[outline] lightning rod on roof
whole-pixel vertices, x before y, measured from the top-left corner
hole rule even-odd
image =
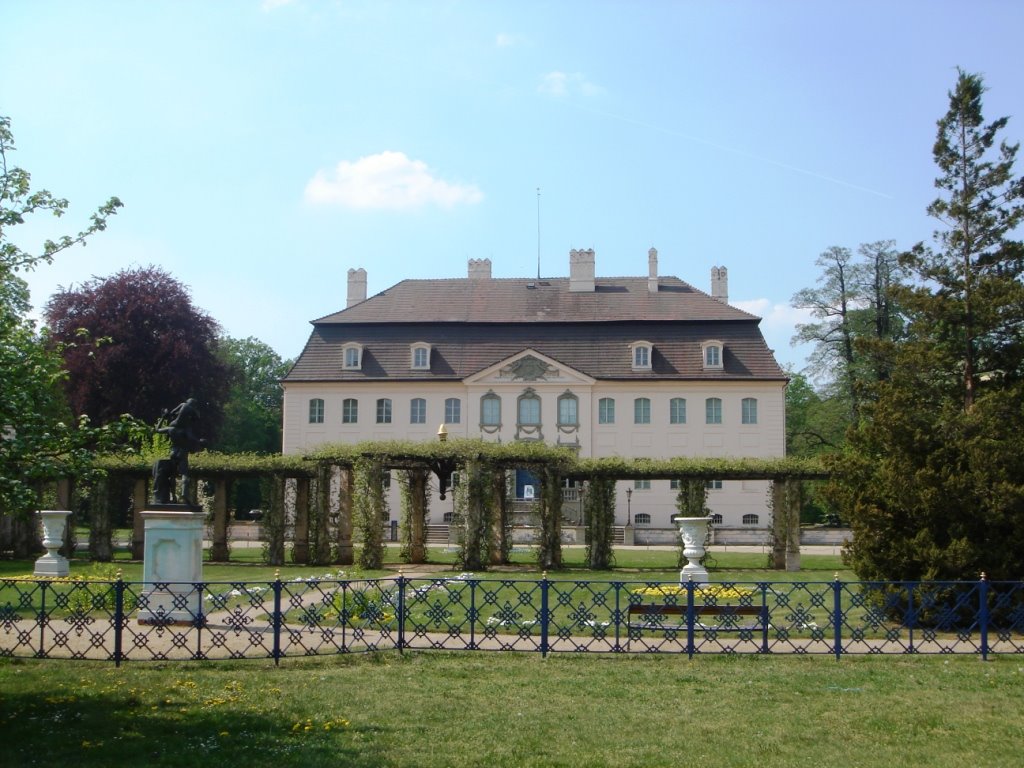
[[[537,194],[537,276],[538,282],[541,278],[541,244],[540,237],[540,189],[539,186],[536,190]]]

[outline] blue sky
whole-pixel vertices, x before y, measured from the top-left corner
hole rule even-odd
[[[23,248],[82,227],[97,204],[116,194],[126,207],[91,244],[27,275],[38,307],[57,289],[133,266],[159,265],[190,287],[194,301],[234,337],[259,337],[286,358],[299,355],[313,320],[344,307],[347,269],[365,267],[371,295],[405,278],[464,277],[468,258],[491,258],[495,277],[536,277],[539,248],[542,275],[567,276],[570,248],[595,248],[598,276],[646,275],[648,248],[659,250],[660,270],[709,291],[711,266],[728,266],[730,302],[763,317],[762,329],[781,363],[802,369],[806,351],[788,343],[800,316],[788,306],[793,293],[817,279],[815,260],[826,248],[893,238],[901,249],[930,238],[936,225],[924,212],[935,195],[931,149],[958,67],[985,75],[987,119],[1009,115],[1008,140],[1024,137],[1024,68],[1020,48],[1024,4],[1016,2],[667,2],[410,2],[299,0],[161,1],[4,0],[1,4],[0,113],[10,116],[18,150],[12,160],[32,173],[34,184],[72,201],[62,221],[36,219],[12,233]]]

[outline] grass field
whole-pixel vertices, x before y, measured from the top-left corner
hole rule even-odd
[[[987,663],[963,657],[847,657],[840,661],[817,657],[698,657],[691,661],[679,656],[579,657],[502,654],[388,654],[286,662],[278,668],[263,662],[104,665],[82,662],[0,660],[0,766],[28,766],[271,766],[275,768],[331,766],[748,766],[760,768],[842,766],[1017,767],[1024,736],[1024,662],[1011,656]]]

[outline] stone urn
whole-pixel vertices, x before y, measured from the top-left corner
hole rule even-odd
[[[69,561],[57,552],[63,544],[63,537],[67,519],[71,512],[67,510],[40,510],[39,514],[43,529],[43,545],[48,552],[35,562],[33,574],[38,576],[59,577],[68,576],[70,572]]]
[[[684,547],[683,552],[688,561],[687,565],[683,567],[680,573],[680,581],[684,584],[691,580],[697,584],[706,584],[709,580],[709,573],[699,562],[705,553],[705,543],[712,517],[674,517],[673,521],[678,525]]]

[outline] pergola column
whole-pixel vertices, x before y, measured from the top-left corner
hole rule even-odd
[[[336,540],[336,551],[335,560],[337,564],[350,565],[354,563],[354,555],[352,539],[353,529],[352,513],[353,509],[354,473],[352,467],[342,467],[340,471],[340,484],[338,496]]]
[[[294,498],[295,512],[292,559],[296,564],[308,564],[310,555],[309,540],[309,530],[310,508],[309,500],[310,482],[308,478],[291,478],[294,482],[295,494]],[[317,514],[321,522],[326,521],[327,511],[327,505],[323,503],[323,489],[317,499]],[[329,496],[330,478],[329,473],[321,473],[318,485],[327,487],[327,493]]]
[[[223,477],[217,477],[213,482],[214,488],[212,529],[210,558],[211,562],[227,562],[229,558],[228,531],[228,498],[230,490],[230,482]]]
[[[145,477],[135,478],[132,496],[132,521],[131,556],[133,560],[142,560],[144,556],[145,543],[144,522],[141,512],[145,510],[148,500],[148,483]]]

